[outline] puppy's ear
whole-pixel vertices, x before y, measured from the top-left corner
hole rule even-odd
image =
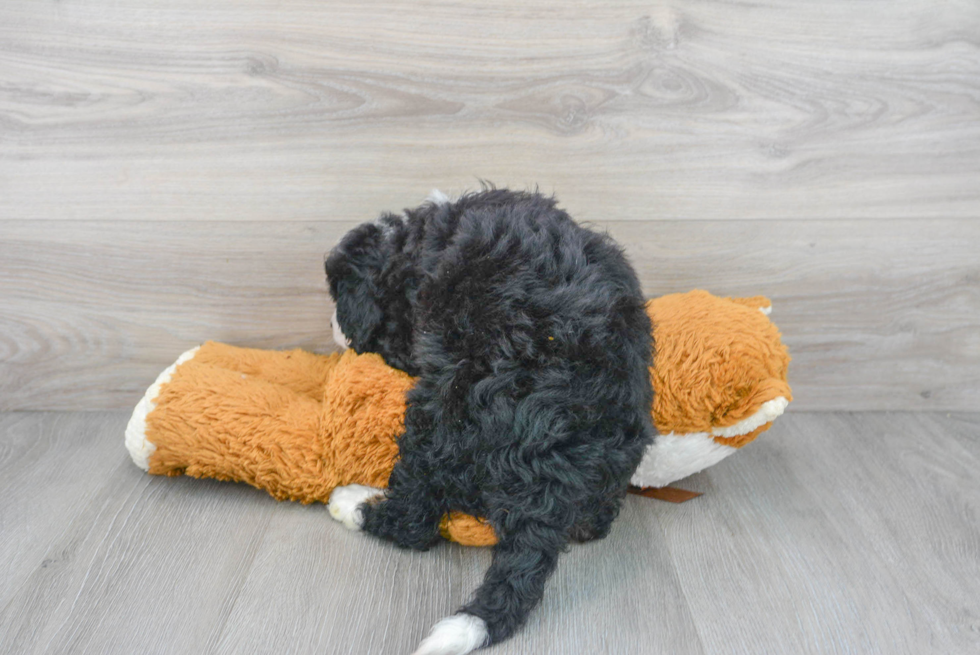
[[[337,307],[337,319],[344,334],[350,341],[351,347],[358,352],[371,349],[369,345],[383,322],[384,314],[380,304],[382,293],[379,285],[384,263],[383,236],[381,229],[376,224],[364,224],[349,232],[337,246],[330,252],[325,261],[325,271],[328,279],[331,295]]]
[[[371,345],[376,339],[376,333],[381,326],[383,319],[383,312],[376,300],[367,290],[365,284],[350,284],[342,281],[337,303],[337,312],[338,322],[343,333],[348,340],[351,348],[359,353],[376,350]]]

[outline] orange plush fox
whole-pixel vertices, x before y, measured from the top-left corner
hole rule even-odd
[[[210,342],[186,352],[160,375],[137,406],[126,429],[125,443],[135,463],[149,473],[242,481],[266,490],[277,499],[327,503],[334,487],[353,483],[384,488],[398,451],[397,439],[404,429],[405,394],[415,381],[408,375],[385,365],[380,356],[348,352],[318,355],[302,351],[263,351]],[[662,487],[720,461],[767,429],[792,400],[787,374],[789,357],[776,327],[767,319],[771,303],[764,297],[725,299],[698,290],[654,299],[646,305],[654,327],[655,355],[650,374],[656,397],[651,414],[659,433],[631,480],[638,487]],[[468,545],[489,545],[496,541],[491,528],[477,517],[454,515],[443,519],[443,536]]]

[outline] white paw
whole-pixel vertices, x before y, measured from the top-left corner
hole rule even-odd
[[[483,620],[470,614],[460,613],[439,621],[432,629],[429,634],[412,655],[463,655],[483,646],[486,642],[488,634],[486,624]]]
[[[331,494],[328,506],[328,510],[333,518],[343,523],[350,530],[360,530],[363,525],[363,513],[360,506],[366,501],[383,494],[383,490],[377,488],[356,484],[336,487]]]

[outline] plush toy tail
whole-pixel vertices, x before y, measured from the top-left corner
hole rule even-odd
[[[148,389],[135,408],[125,429],[125,444],[135,464],[145,471],[149,471],[149,460],[156,450],[156,445],[146,437],[146,424],[147,418],[156,408],[157,399],[163,386],[170,382],[177,367],[193,358],[201,347],[196,347],[185,352],[170,366],[165,369]]]
[[[277,499],[291,499],[306,503],[329,500],[330,491],[338,484],[339,475],[329,464],[332,460],[320,430],[322,406],[317,400],[284,386],[208,363],[221,358],[220,344],[206,344],[184,354],[161,374],[136,407],[127,427],[125,443],[135,463],[153,475],[189,475],[194,477],[241,481],[266,490]]]

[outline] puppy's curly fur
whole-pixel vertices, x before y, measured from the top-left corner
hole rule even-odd
[[[425,550],[439,538],[439,518],[454,510],[487,517],[499,538],[485,580],[461,612],[485,621],[486,645],[510,637],[542,596],[544,585],[568,541],[605,537],[620,508],[629,480],[653,434],[650,413],[651,328],[638,280],[622,251],[609,237],[577,225],[550,197],[490,188],[452,201],[429,202],[400,216],[389,214],[351,230],[327,258],[326,270],[340,328],[355,351],[380,353],[388,363],[420,378],[408,397],[405,432],[399,442],[399,456],[382,501],[361,505],[364,530],[405,547]]]

